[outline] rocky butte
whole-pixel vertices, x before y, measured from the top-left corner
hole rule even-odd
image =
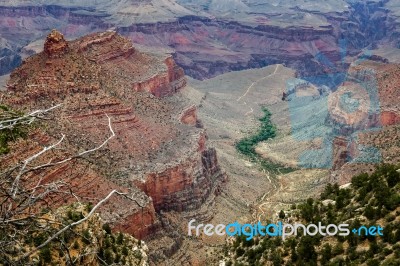
[[[14,164],[57,142],[64,133],[64,139],[58,147],[33,163],[37,164],[58,161],[97,147],[111,135],[108,120],[109,116],[115,136],[102,149],[65,163],[32,172],[22,181],[25,186],[38,181],[44,183],[58,180],[68,185],[81,201],[96,203],[114,189],[127,193],[129,198],[114,196],[100,209],[100,216],[115,228],[141,238],[161,230],[160,216],[162,212],[173,211],[180,213],[199,209],[205,201],[212,202],[226,178],[219,166],[215,149],[207,147],[205,130],[197,118],[196,110],[180,92],[186,85],[183,70],[177,66],[169,54],[142,52],[134,47],[131,42],[112,31],[92,34],[73,41],[66,41],[61,33],[53,30],[46,39],[43,52],[26,59],[11,75],[6,91],[1,95],[2,103],[24,112],[47,108],[60,104],[62,105],[49,114],[50,119],[40,121],[25,139],[13,144],[11,153],[0,158],[0,165],[5,166]],[[54,207],[67,204],[77,199],[56,194],[49,199]]]

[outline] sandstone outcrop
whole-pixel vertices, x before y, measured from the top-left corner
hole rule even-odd
[[[51,30],[53,31],[47,36],[44,46],[44,51],[49,57],[53,57],[59,55],[67,51],[68,47],[68,44],[61,33],[55,30]]]
[[[193,106],[191,106],[183,111],[180,116],[180,121],[185,124],[194,125],[196,125],[198,122],[197,114],[197,110],[195,106],[191,105]]]
[[[7,92],[2,95],[2,103],[25,112],[62,104],[50,114],[51,120],[43,120],[27,140],[16,143],[9,155],[0,158],[1,166],[12,165],[22,158],[26,158],[58,140],[62,133],[66,136],[60,148],[38,160],[36,164],[63,159],[96,147],[111,135],[106,116],[110,117],[115,136],[100,150],[60,165],[31,173],[23,182],[27,186],[41,179],[43,183],[61,180],[71,187],[75,195],[85,201],[96,202],[114,189],[126,193],[128,198],[115,196],[101,208],[100,214],[105,221],[111,223],[115,228],[142,238],[154,233],[161,225],[157,213],[164,211],[191,211],[197,209],[212,195],[216,194],[226,177],[219,166],[215,150],[206,146],[205,129],[196,126],[197,120],[196,111],[179,92],[186,84],[183,70],[175,64],[170,55],[153,52],[143,52],[133,46],[131,42],[112,31],[92,34],[70,42],[65,41],[59,32],[53,31],[47,38],[44,51],[29,58],[11,74]],[[59,194],[51,199],[58,206],[76,200]],[[180,119],[186,111],[186,118]]]

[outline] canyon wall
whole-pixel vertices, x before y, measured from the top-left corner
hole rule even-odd
[[[196,111],[179,92],[186,84],[183,71],[168,54],[145,53],[133,47],[131,42],[112,31],[87,35],[69,43],[58,31],[52,31],[47,38],[44,51],[28,59],[11,74],[7,91],[2,94],[3,103],[25,112],[46,108],[60,104],[50,115],[51,119],[42,121],[36,132],[29,135],[29,139],[16,145],[10,155],[0,158],[2,165],[11,165],[21,158],[34,154],[44,146],[56,142],[61,133],[65,135],[62,148],[44,156],[37,163],[73,156],[97,146],[111,135],[110,126],[115,134],[102,149],[60,165],[30,175],[23,183],[27,186],[38,180],[45,183],[61,180],[67,183],[78,198],[95,203],[114,189],[126,194],[122,196],[114,195],[100,210],[101,217],[115,228],[142,238],[152,234],[161,228],[158,213],[172,210],[180,212],[196,210],[220,189],[226,177],[219,166],[215,149],[207,147],[205,130],[197,126],[197,120],[179,119],[186,110]],[[63,196],[52,199],[56,206],[72,202],[76,198]]]
[[[342,57],[349,56],[356,56],[365,49],[374,49],[379,45],[390,47],[397,47],[398,25],[396,16],[398,7],[387,1],[352,1],[348,3],[341,1],[330,1],[321,6],[317,1],[312,5],[298,5],[294,7],[287,3],[282,3],[280,9],[272,9],[265,3],[241,3],[247,7],[240,10],[229,9],[221,13],[217,6],[206,3],[200,7],[193,4],[189,1],[180,1],[171,5],[164,5],[156,13],[163,11],[167,18],[162,15],[148,19],[146,14],[140,14],[140,8],[150,8],[159,4],[151,1],[144,3],[133,1],[128,8],[124,3],[116,2],[113,10],[104,1],[92,6],[90,2],[78,6],[63,2],[39,6],[30,1],[18,2],[12,6],[0,5],[0,32],[4,40],[0,74],[8,73],[21,62],[22,50],[24,46],[40,38],[53,27],[59,28],[69,39],[83,34],[113,28],[136,43],[157,48],[172,48],[174,58],[178,65],[185,69],[186,74],[197,79],[206,79],[226,72],[259,67],[280,63],[297,70],[299,77],[311,77],[346,71],[349,65]],[[136,90],[146,90],[147,84],[138,82]],[[174,13],[168,11],[176,7]],[[321,83],[330,81],[320,79]],[[149,79],[150,84],[156,82]],[[118,11],[119,6],[124,12]],[[22,20],[25,26],[21,27]]]

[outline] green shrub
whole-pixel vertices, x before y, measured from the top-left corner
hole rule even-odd
[[[41,249],[40,250],[39,256],[40,260],[44,262],[44,263],[48,263],[52,260],[50,247],[48,245],[46,246]]]
[[[104,259],[106,263],[110,265],[114,263],[114,254],[111,248],[109,248],[105,250],[104,255]]]
[[[124,242],[123,241],[124,238],[122,232],[119,232],[118,236],[116,240],[116,242],[119,246],[120,245]]]
[[[9,145],[8,147],[9,142],[15,141],[17,139],[22,137],[22,138],[26,137],[27,133],[27,130],[28,126],[26,125],[17,125],[12,128],[9,128],[0,130],[0,155],[5,154],[9,152]],[[5,114],[6,119],[4,117],[3,122],[5,120],[17,118],[22,115],[22,113],[18,113],[10,111],[10,110],[7,106],[1,105],[0,106],[0,114],[1,114],[6,112],[10,114]]]
[[[86,244],[90,244],[91,242],[91,237],[90,233],[88,229],[85,229],[83,232],[82,237],[83,235],[82,241]]]
[[[107,234],[111,234],[111,228],[109,224],[107,223],[105,224],[104,224],[102,228],[104,229],[102,230],[105,230]]]
[[[129,254],[129,251],[127,247],[125,246],[123,246],[122,249],[122,253],[125,257],[126,256]]]

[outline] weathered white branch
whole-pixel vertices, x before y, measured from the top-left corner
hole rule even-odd
[[[34,167],[29,170],[30,171],[32,171],[47,167],[54,166],[65,163],[79,157],[81,157],[86,154],[93,152],[100,149],[106,145],[114,136],[115,138],[115,133],[112,127],[111,120],[111,119],[106,113],[106,115],[108,119],[108,123],[111,134],[102,144],[94,148],[80,153],[76,155],[62,160],[54,163],[49,163]]]
[[[19,124],[31,124],[36,118],[40,118],[45,114],[61,106],[63,104],[59,104],[44,110],[36,110],[30,113],[16,118],[5,120],[0,121],[0,130],[11,128],[12,128]]]
[[[46,152],[52,149],[57,146],[64,140],[65,136],[66,135],[62,135],[61,139],[57,142],[54,144],[44,148],[39,152],[30,157],[25,160],[18,174],[14,180],[11,191],[12,191],[12,196],[14,199],[18,191],[18,185],[21,177],[25,172],[25,170],[28,164],[32,161],[40,156]]]
[[[60,144],[64,139],[66,135],[62,135],[62,138],[56,143],[48,147],[46,147],[40,152],[32,156],[25,160],[23,165],[17,176],[14,181],[12,188],[12,193],[13,199],[18,191],[18,186],[21,176],[26,173],[32,171],[48,167],[62,164],[72,160],[76,158],[81,157],[86,154],[91,153],[100,149],[106,145],[114,136],[115,138],[115,133],[112,127],[111,118],[106,114],[108,120],[108,124],[111,135],[100,145],[92,149],[84,151],[76,155],[62,160],[57,162],[52,163],[48,163],[31,168],[26,170],[27,165],[32,161],[40,156],[44,153],[54,148]]]
[[[31,162],[50,150],[53,149],[62,143],[65,138],[65,134],[55,143],[47,147],[45,147],[39,152],[24,160],[20,168],[16,177],[12,182],[11,189],[7,190],[13,200],[20,195],[28,193],[27,199],[29,199],[27,203],[29,206],[35,202],[38,199],[44,198],[47,194],[54,191],[58,191],[63,184],[56,182],[44,185],[41,185],[41,179],[36,185],[36,186],[28,190],[23,190],[19,189],[21,178],[28,172],[65,163],[70,161],[75,158],[81,157],[85,155],[96,151],[104,147],[115,135],[115,133],[112,127],[111,118],[106,114],[108,120],[108,124],[111,135],[102,143],[98,146],[92,149],[84,151],[74,156],[53,163],[49,162],[45,164],[34,167],[30,167]],[[25,259],[39,250],[68,230],[86,221],[95,213],[97,209],[107,201],[115,194],[122,196],[130,200],[134,201],[137,205],[143,209],[145,207],[145,203],[141,203],[136,199],[124,193],[113,189],[106,197],[99,201],[85,217],[77,221],[67,225],[62,225],[62,228],[48,238],[45,242],[16,259],[19,261]],[[39,110],[25,116],[18,120],[14,120],[14,119],[6,121],[9,128],[22,119],[26,119],[30,117],[37,117],[42,114],[58,107],[59,105],[43,111]],[[3,220],[7,223],[15,223],[19,220],[15,218],[9,218],[11,219]],[[38,219],[42,219],[34,215],[32,216],[28,216],[19,219],[24,220],[31,218]],[[34,195],[37,189],[41,189],[42,193],[38,195]],[[0,129],[4,128],[3,120],[0,125]],[[19,204],[25,204],[25,199]],[[79,200],[71,191],[71,194]]]

